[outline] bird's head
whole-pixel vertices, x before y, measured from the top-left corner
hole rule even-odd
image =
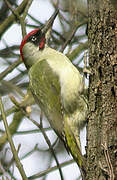
[[[39,53],[43,51],[45,47],[45,45],[47,42],[50,36],[50,34],[52,27],[54,21],[59,11],[57,10],[59,9],[57,9],[50,18],[45,24],[45,25],[42,26],[32,31],[25,36],[21,43],[20,48],[20,52],[22,59],[25,64],[27,68],[31,67],[33,63],[34,64],[39,58]]]

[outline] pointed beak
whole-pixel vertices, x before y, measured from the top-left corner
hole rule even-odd
[[[50,18],[46,23],[42,29],[41,30],[43,34],[47,34],[45,33],[51,28],[56,17],[59,11],[57,8],[56,10]]]

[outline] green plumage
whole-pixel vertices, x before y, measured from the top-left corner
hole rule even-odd
[[[63,117],[61,109],[62,108],[61,103],[60,91],[60,87],[57,75],[52,71],[46,60],[41,60],[32,66],[29,72],[30,82],[30,87],[32,92],[34,96],[36,101],[44,112],[49,121],[51,125],[59,136],[62,136],[63,128]]]
[[[53,71],[47,61],[47,60],[43,59],[43,60],[37,62],[30,68],[29,72],[30,84],[30,88],[35,99],[38,104],[45,114],[50,123],[50,124],[57,134],[63,141],[68,151],[70,152],[81,169],[81,171],[85,172],[85,164],[84,159],[81,153],[80,146],[80,142],[79,133],[80,123],[77,121],[81,122],[79,118],[84,118],[85,115],[87,110],[87,105],[83,97],[78,95],[74,100],[68,107],[66,110],[62,102],[61,89],[60,85],[59,78],[55,72],[53,72]]]

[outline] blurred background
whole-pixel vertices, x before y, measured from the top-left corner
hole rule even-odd
[[[9,0],[10,8],[4,0],[0,0],[0,39],[1,37],[0,46],[0,95],[1,95],[9,127],[16,149],[19,149],[18,154],[27,176],[29,179],[50,180],[61,180],[58,169],[56,167],[56,163],[52,153],[49,148],[41,130],[34,125],[16,106],[11,100],[11,96],[16,98],[16,99],[21,105],[27,90],[29,81],[26,69],[20,58],[19,47],[22,40],[22,33],[20,21],[16,16],[12,14],[10,7],[14,9],[19,8],[23,2],[25,8],[28,1],[16,0]],[[88,43],[86,31],[87,27],[87,1],[85,0],[33,0],[29,8],[24,24],[25,24],[27,33],[45,23],[54,12],[55,8],[59,8],[60,12],[53,25],[52,36],[49,43],[51,47],[66,54],[83,75],[83,61],[84,53],[87,52],[88,47]],[[63,165],[62,170],[63,176],[65,180],[76,180],[81,178],[77,164],[72,160],[72,156],[67,153],[62,143],[51,128],[47,120],[43,114],[40,119],[41,112],[38,106],[32,100],[30,104],[27,101],[23,108],[31,109],[31,118],[39,123],[43,123],[43,128],[49,139],[59,162],[59,164]],[[20,180],[21,178],[20,174],[15,164],[11,150],[7,139],[1,113],[0,116],[0,178]],[[81,133],[81,139],[83,154],[85,153],[86,135],[85,128]],[[24,10],[20,10],[21,18],[23,15]],[[86,84],[89,82],[86,79]],[[55,166],[55,169],[51,168]],[[10,18],[12,16],[15,18]]]

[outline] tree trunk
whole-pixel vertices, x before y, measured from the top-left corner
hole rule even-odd
[[[89,107],[90,111],[88,119],[87,136],[87,168],[88,166],[87,180],[112,180],[117,179],[117,98],[116,100],[117,94],[117,10],[112,5],[110,0],[89,0],[88,4],[89,8],[89,22],[88,26],[89,48],[89,65],[91,69],[92,74],[90,75],[89,86]]]

